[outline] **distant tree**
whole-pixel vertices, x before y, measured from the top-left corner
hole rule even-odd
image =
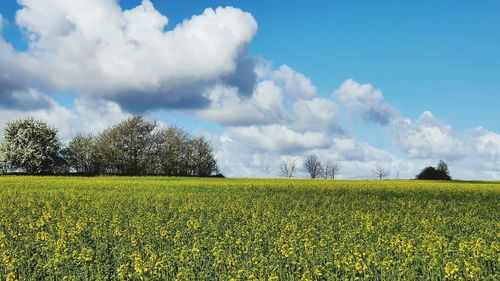
[[[157,150],[158,140],[158,126],[156,122],[152,121],[148,121],[139,116],[134,116],[106,130],[99,135],[96,146],[102,158],[105,172],[114,174],[125,175],[142,175],[147,174],[152,161]]]
[[[154,157],[156,165],[154,169],[156,174],[172,176],[198,176],[202,177],[213,176],[219,174],[219,169],[212,146],[208,140],[204,137],[191,137],[188,132],[181,128],[176,126],[171,127],[160,130],[158,140],[158,147]]]
[[[377,165],[373,171],[373,172],[378,179],[381,180],[387,177],[390,173],[391,172],[387,169],[381,166]]]
[[[436,168],[430,166],[423,169],[416,177],[416,179],[423,180],[451,180],[451,175],[450,177],[448,167],[445,162],[441,160],[438,164],[438,167]]]
[[[0,174],[4,174],[8,172],[9,169],[8,168],[6,156],[2,147],[4,143],[3,140],[0,140]]]
[[[280,175],[287,178],[291,178],[295,176],[296,171],[297,167],[296,162],[298,161],[295,159],[291,159],[293,160],[282,160],[280,166]]]
[[[84,136],[79,134],[71,140],[66,150],[66,154],[65,155],[68,162],[69,167],[75,170],[77,173],[89,175],[99,173],[100,167],[98,152],[96,150],[96,139],[93,135]]]
[[[189,165],[190,149],[189,142],[190,136],[185,130],[179,127],[173,126],[160,131],[160,147],[157,155],[159,167],[158,169],[160,174],[169,176],[180,175],[188,176]]]
[[[324,165],[324,177],[327,178],[335,179],[341,169],[340,165],[336,162],[330,161],[326,161]]]
[[[267,161],[263,168],[262,169],[262,170],[265,174],[267,177],[270,177],[272,173],[273,169],[271,163],[268,161]]]
[[[304,166],[306,170],[310,175],[311,178],[314,179],[321,175],[323,172],[323,168],[322,164],[317,155],[311,155],[306,158],[304,162]]]
[[[437,167],[437,170],[440,171],[445,174],[449,175],[449,171],[448,166],[443,160],[440,160]]]
[[[30,118],[12,121],[6,124],[2,143],[0,146],[3,170],[20,170],[29,174],[53,174],[65,172],[66,169],[65,160],[62,154],[62,146],[58,136],[58,130],[41,121]]]
[[[193,158],[192,164],[191,171],[190,175],[194,176],[205,177],[218,174],[219,170],[215,156],[212,148],[209,141],[204,137],[198,137],[190,140],[190,148],[193,150],[192,154]]]

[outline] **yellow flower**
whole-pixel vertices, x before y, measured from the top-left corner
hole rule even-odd
[[[278,281],[279,280],[278,276],[274,275],[273,275],[269,277],[268,280],[269,281]]]
[[[456,264],[452,262],[448,262],[445,266],[444,271],[445,269],[445,274],[446,278],[454,278],[459,269],[457,265]]]
[[[11,272],[6,276],[6,279],[4,280],[9,281],[16,281],[17,279],[15,275],[15,273]]]
[[[160,237],[164,238],[164,239],[168,238],[168,228],[166,226],[162,226],[164,227],[161,227],[159,233],[160,233]]]

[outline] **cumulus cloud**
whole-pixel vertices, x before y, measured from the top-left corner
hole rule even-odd
[[[300,164],[305,156],[312,153],[326,155],[329,160],[368,162],[372,166],[374,161],[388,161],[392,156],[365,143],[361,143],[347,134],[339,124],[340,107],[333,98],[321,98],[316,92],[315,88],[306,76],[285,65],[273,70],[271,62],[260,60],[255,69],[259,82],[250,96],[239,95],[237,88],[219,85],[207,91],[206,95],[210,101],[210,107],[196,112],[201,118],[211,120],[225,126],[224,132],[219,136],[211,136],[212,141],[216,146],[217,156],[225,173],[230,176],[263,176],[262,167],[270,163],[277,168],[281,159],[296,159]],[[302,170],[299,175],[305,176]]]
[[[413,121],[406,118],[400,118],[393,120],[389,126],[389,133],[393,142],[411,158],[434,158],[455,159],[467,156],[470,152],[463,140],[455,135],[451,126],[435,118],[430,111],[423,112],[417,121]]]
[[[316,148],[328,148],[332,143],[328,136],[319,132],[298,132],[282,125],[269,125],[267,126],[255,126],[231,128],[226,130],[226,136],[230,136],[232,140],[242,144],[248,145],[251,149],[266,152],[277,152],[287,154],[302,154],[304,150]]]
[[[347,79],[333,94],[339,103],[349,110],[357,112],[361,112],[364,120],[370,122],[382,125],[393,143],[410,158],[415,159],[443,158],[444,159],[460,159],[470,154],[469,148],[462,138],[456,135],[450,125],[434,117],[432,113],[427,111],[422,113],[420,117],[416,120],[412,120],[403,116],[394,108],[388,103],[384,101],[384,97],[382,91],[374,88],[371,84],[361,84],[351,79]]]
[[[270,64],[261,60],[254,70],[259,77],[259,81],[250,96],[241,95],[237,88],[224,85],[218,85],[207,91],[205,95],[210,101],[210,106],[197,112],[203,118],[217,122],[225,126],[267,125],[272,124],[284,125],[298,131],[340,131],[337,118],[339,113],[339,109],[336,103],[331,99],[322,98],[317,95],[312,84],[308,91],[296,89],[290,93],[290,85],[300,84],[309,85],[311,80],[287,66],[282,66],[276,71],[272,70]],[[262,70],[263,64],[266,69]]]
[[[1,14],[0,15],[0,34],[2,32],[3,28],[3,18]]]
[[[245,48],[256,33],[257,24],[252,15],[232,7],[207,9],[200,15],[194,16],[166,32],[168,18],[157,11],[149,0],[145,0],[133,9],[123,11],[115,0],[92,1],[36,0],[23,0],[18,3],[23,7],[16,13],[16,23],[30,36],[29,49],[26,53],[14,53],[8,57],[27,56],[34,62],[24,72],[34,72],[53,89],[61,90],[74,89],[87,98],[99,98],[115,101],[128,111],[139,112],[163,108],[197,108],[205,106],[208,102],[203,95],[206,88],[221,82],[241,88],[240,93],[249,93],[253,89],[256,77],[253,71],[253,61],[245,58]],[[21,84],[33,87],[33,79],[28,79]],[[15,58],[16,68],[25,64]],[[7,69],[3,62],[0,67]]]
[[[283,98],[281,88],[277,87],[272,81],[263,81],[258,84],[250,97],[241,97],[238,92],[237,88],[218,85],[206,92],[206,96],[211,102],[210,106],[206,109],[199,111],[198,114],[202,118],[214,121],[225,126],[243,126],[278,123],[287,118],[281,103]]]
[[[334,93],[334,95],[340,104],[351,110],[363,110],[363,118],[367,121],[374,122],[383,125],[387,125],[393,118],[397,117],[398,114],[394,108],[385,102],[381,91],[375,88],[370,84],[361,84],[351,79],[347,79]]]
[[[30,88],[25,91],[17,91],[9,92],[3,95],[2,102],[0,103],[0,107],[5,108],[18,108],[16,109],[27,111],[41,108],[45,108],[50,109],[54,104],[49,96],[39,92],[34,89]]]
[[[296,99],[306,99],[313,98],[316,94],[316,88],[312,83],[309,78],[305,77],[302,73],[297,72],[288,66],[283,64],[278,70],[274,71],[271,75],[274,80],[278,83],[280,83],[283,85],[284,93],[289,97]]]
[[[465,139],[472,144],[477,153],[483,157],[495,163],[500,164],[500,135],[481,127],[469,131],[466,134]]]
[[[27,55],[22,53],[17,53],[10,44],[6,44],[0,36],[0,107],[18,107],[28,111],[34,108],[46,107],[50,105],[42,95],[36,88],[44,85],[34,70],[36,63],[34,59]],[[38,104],[34,103],[36,99],[40,102]]]
[[[343,131],[338,122],[339,108],[336,103],[329,99],[316,97],[312,99],[299,100],[294,103],[292,109],[292,121],[290,124],[291,127],[299,131],[308,131],[306,130],[317,131],[330,132],[334,131],[339,133]]]

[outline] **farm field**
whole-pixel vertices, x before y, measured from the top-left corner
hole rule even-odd
[[[67,177],[0,177],[0,279],[5,280],[280,280],[500,280],[500,183],[389,181],[353,181],[254,179],[201,179],[150,177],[133,178],[121,177],[71,178]]]

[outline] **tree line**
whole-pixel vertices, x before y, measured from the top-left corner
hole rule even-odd
[[[184,129],[174,126],[163,128],[155,121],[149,121],[139,116],[135,116],[108,128],[96,135],[77,135],[67,145],[63,145],[58,135],[58,130],[41,121],[30,118],[11,121],[6,124],[0,144],[0,172],[5,173],[21,173],[37,175],[74,174],[87,175],[128,175],[132,176],[149,175],[182,176],[196,176],[203,177],[221,175],[210,142],[204,137],[196,137],[191,135]]]
[[[305,169],[309,174],[312,179],[320,178],[329,179],[335,179],[338,175],[342,167],[337,162],[331,161],[326,161],[322,162],[317,155],[313,154],[308,156],[304,161],[304,165]],[[279,175],[283,177],[290,178],[294,177],[298,170],[298,165],[296,159],[291,159],[287,160],[282,160],[279,167]],[[264,168],[264,172],[271,171],[270,166]]]
[[[317,155],[313,154],[306,157],[303,164],[305,170],[312,179],[320,178],[329,179],[335,179],[338,175],[341,169],[341,167],[339,163],[332,161],[324,161],[323,163]],[[448,166],[444,161],[440,160],[436,168],[430,166],[423,169],[415,178],[418,180],[451,180],[451,178]],[[291,159],[287,160],[282,160],[279,167],[279,176],[290,178],[294,178],[298,170],[297,159]],[[387,178],[390,174],[390,170],[377,164],[372,170],[373,175],[380,180]],[[270,175],[272,169],[269,163],[263,168],[264,172]]]

